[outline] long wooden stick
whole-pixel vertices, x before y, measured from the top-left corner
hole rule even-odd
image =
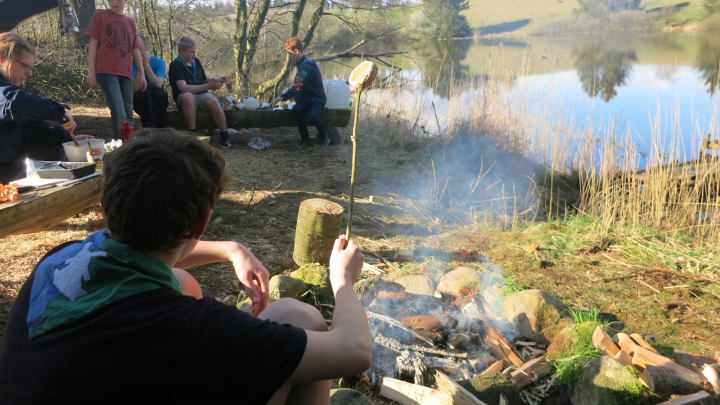
[[[362,86],[358,89],[355,110],[355,114],[353,124],[353,134],[351,139],[353,147],[352,154],[351,184],[350,195],[350,200],[346,232],[346,241],[350,242],[354,204],[355,181],[356,169],[357,134],[358,120],[360,101],[363,90]]]

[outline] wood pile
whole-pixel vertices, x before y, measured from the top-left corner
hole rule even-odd
[[[594,331],[592,341],[596,349],[605,355],[613,357],[624,365],[634,367],[640,374],[639,379],[641,383],[658,396],[666,399],[673,395],[682,395],[681,397],[664,403],[674,405],[702,403],[697,401],[710,396],[711,393],[720,393],[720,367],[717,359],[680,351],[674,356],[675,360],[662,356],[638,334],[631,334],[617,333],[617,344],[599,325]]]

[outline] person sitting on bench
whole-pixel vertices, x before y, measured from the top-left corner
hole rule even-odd
[[[352,288],[365,260],[357,245],[341,236],[336,240],[329,262],[329,283],[336,299],[331,331],[318,309],[290,297],[269,304],[269,273],[248,249],[236,242],[200,241],[227,180],[224,161],[219,152],[196,137],[179,134],[171,128],[138,131],[137,138],[105,157],[105,180],[101,200],[108,228],[89,235],[85,240],[65,243],[51,250],[41,259],[22,287],[10,313],[0,357],[0,397],[3,403],[111,404],[151,403],[186,404],[329,404],[330,379],[357,374],[371,367],[373,343],[364,309]],[[253,316],[202,294],[197,282],[184,268],[222,261],[230,261],[253,303]]]
[[[60,161],[67,160],[62,143],[71,142],[72,138],[69,131],[73,131],[77,126],[72,116],[67,112],[68,106],[23,91],[22,86],[27,78],[31,77],[36,57],[36,51],[32,44],[15,33],[0,33],[0,184],[6,184],[26,176],[25,158],[37,160]],[[91,135],[76,135],[78,140],[93,139]],[[46,121],[52,121],[62,124],[62,126],[50,127]]]
[[[141,117],[142,128],[163,128],[170,127],[167,111],[168,105],[168,95],[164,89],[164,80],[166,76],[166,65],[163,60],[149,54],[148,46],[146,38],[142,35],[138,35],[139,50],[142,58],[147,85],[147,89],[143,91],[141,82],[137,76],[137,70],[135,64],[132,65],[133,89],[133,109]]]
[[[275,108],[276,103],[295,98],[295,105],[291,109],[300,133],[301,140],[294,148],[302,150],[312,146],[309,136],[307,125],[307,120],[316,127],[318,132],[316,145],[322,147],[328,146],[330,142],[330,137],[321,116],[326,103],[326,96],[324,91],[322,75],[318,65],[313,61],[305,57],[303,53],[303,43],[297,38],[291,38],[284,46],[283,50],[288,53],[291,60],[296,63],[297,71],[294,84],[283,94],[271,102],[271,108]]]
[[[182,113],[187,124],[188,130],[197,134],[205,134],[205,131],[199,131],[196,127],[196,113],[197,109],[210,110],[215,123],[220,130],[220,140],[216,146],[225,149],[231,146],[229,139],[225,114],[217,99],[207,91],[220,89],[228,77],[216,78],[208,78],[199,59],[196,58],[197,48],[196,42],[188,37],[182,37],[178,42],[178,48],[179,56],[170,64],[169,73],[169,80],[172,88],[173,96],[178,108]]]

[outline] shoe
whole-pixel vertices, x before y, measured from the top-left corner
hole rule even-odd
[[[317,140],[316,146],[321,147],[325,147],[329,146],[330,142],[330,138],[329,135],[326,134],[322,137],[318,137],[318,142]]]
[[[299,150],[303,150],[308,148],[312,146],[312,145],[309,139],[304,139],[299,142],[299,143],[295,145],[295,149]]]
[[[219,142],[215,145],[219,148],[224,149],[230,148],[228,147],[232,146],[229,140],[229,138],[221,138]]]
[[[193,135],[200,136],[205,136],[208,134],[208,130],[204,129],[195,129],[187,131],[193,134]]]

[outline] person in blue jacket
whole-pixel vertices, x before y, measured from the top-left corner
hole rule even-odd
[[[31,76],[36,57],[34,46],[17,34],[9,33],[0,33],[0,184],[6,184],[26,176],[25,158],[37,160],[58,161],[67,160],[62,144],[73,140],[68,131],[73,131],[76,126],[74,119],[67,111],[69,107],[48,99],[25,93],[21,87],[27,78]],[[63,124],[63,127],[50,127],[44,120],[50,120]],[[88,139],[94,137],[87,135],[78,135],[77,139]]]
[[[271,102],[271,108],[275,108],[276,103],[295,98],[295,104],[292,111],[301,136],[301,141],[294,148],[302,150],[312,146],[309,136],[307,126],[308,121],[317,128],[318,133],[317,146],[326,147],[330,142],[330,137],[324,123],[320,117],[326,103],[326,99],[321,72],[317,64],[303,55],[303,43],[295,37],[287,41],[282,50],[288,53],[291,60],[296,63],[297,71],[294,83],[286,92]]]

